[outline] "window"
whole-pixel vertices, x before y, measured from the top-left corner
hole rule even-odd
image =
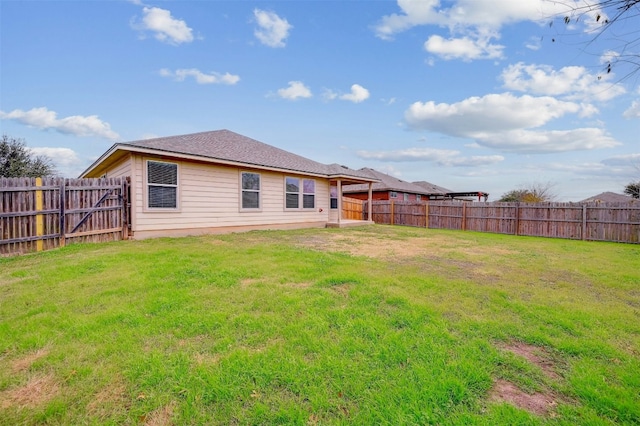
[[[285,180],[285,197],[286,199],[285,204],[287,209],[295,209],[299,208],[300,181],[298,178],[286,177]]]
[[[331,187],[330,188],[330,208],[333,209],[337,209],[338,207],[338,194],[337,187],[333,186]]]
[[[403,200],[405,201],[409,201],[409,194],[405,193],[403,195]]]
[[[416,196],[416,200],[418,201],[422,201],[420,200],[422,199],[420,194],[417,194]]]
[[[303,208],[307,209],[311,209],[315,208],[315,181],[310,179],[303,179]]]
[[[260,209],[260,174],[248,172],[241,172],[241,209]]]
[[[152,208],[177,209],[177,183],[178,179],[177,175],[178,169],[177,164],[155,161],[147,161],[148,208]]]
[[[397,192],[393,191],[391,191],[390,194],[390,198],[397,198]]]
[[[315,208],[315,180],[309,179],[302,179],[291,177],[285,177],[285,209],[299,209],[301,205],[305,209],[311,209]]]

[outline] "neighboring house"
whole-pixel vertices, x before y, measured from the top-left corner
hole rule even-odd
[[[417,201],[422,201],[426,202],[428,199],[429,191],[420,186],[413,183],[402,180],[371,168],[363,168],[358,171],[364,173],[379,181],[374,183],[372,189],[372,200],[378,200]],[[343,192],[346,197],[363,200],[367,200],[369,196],[368,189],[368,185],[358,184],[348,185],[343,187]]]
[[[616,203],[623,202],[632,202],[635,200],[631,197],[626,195],[609,192],[604,192],[599,194],[580,201],[580,203],[584,203],[599,202],[603,203],[616,202]]]
[[[413,182],[408,182],[376,170],[369,168],[361,168],[360,172],[367,173],[373,178],[379,181],[373,184],[373,192],[372,196],[373,200],[388,200],[418,202],[426,202],[430,200],[455,199],[465,201],[470,201],[466,197],[484,197],[485,201],[489,194],[480,191],[468,192],[456,192],[425,181]],[[356,184],[343,187],[344,195],[348,197],[363,200],[368,200],[368,185]]]
[[[134,238],[186,235],[256,229],[280,229],[347,225],[341,218],[341,189],[344,184],[361,184],[367,187],[378,181],[368,174],[335,164],[328,165],[319,163],[227,130],[207,132],[115,144],[88,168],[79,177],[131,177],[131,231]]]

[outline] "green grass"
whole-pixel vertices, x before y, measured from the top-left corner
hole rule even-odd
[[[12,258],[0,258],[0,424],[388,424],[563,424],[640,424],[640,246],[379,226],[358,229],[282,231],[71,246],[58,250]],[[528,394],[543,393],[556,402],[547,413],[537,414],[492,397],[496,380],[509,381]],[[543,367],[504,348],[516,343],[538,348],[555,374],[546,373]]]

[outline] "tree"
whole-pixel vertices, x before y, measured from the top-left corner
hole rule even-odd
[[[26,146],[26,142],[22,139],[18,139],[3,135],[0,141],[0,177],[44,177],[56,175],[56,171],[52,163],[51,159],[45,156],[35,156]]]
[[[552,191],[552,188],[556,185],[550,182],[543,183],[539,182],[536,182],[523,186],[519,189],[515,189],[503,194],[501,198],[497,201],[504,202],[526,202],[530,203],[545,202],[550,202],[555,200],[556,196]]]
[[[640,37],[638,29],[640,25],[640,0],[586,0],[582,2],[567,1],[559,2],[568,7],[569,12],[560,17],[567,26],[579,22],[586,22],[593,27],[593,23],[600,26],[589,43],[590,44],[603,37],[606,32],[610,37],[614,52],[610,51],[606,53],[607,60],[603,72],[610,73],[615,65],[631,65],[631,71],[625,77],[629,77],[640,70],[640,53],[638,49],[640,45]],[[559,0],[546,0],[558,4]],[[603,56],[599,52],[597,56]]]
[[[624,191],[624,193],[629,195],[633,198],[638,199],[640,199],[640,181],[636,181],[638,182],[632,182],[626,185]]]

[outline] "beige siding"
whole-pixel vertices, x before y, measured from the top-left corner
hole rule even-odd
[[[116,164],[107,172],[107,177],[111,178],[112,177],[116,178],[119,177],[124,177],[131,176],[131,156],[127,156],[127,157]]]
[[[209,228],[234,227],[263,227],[267,225],[276,225],[327,223],[329,216],[329,182],[325,179],[316,179],[316,205],[314,209],[308,209],[292,211],[284,209],[284,180],[285,174],[245,169],[241,170],[261,173],[261,203],[262,207],[260,211],[240,211],[240,169],[231,167],[180,161],[171,161],[178,164],[178,210],[155,210],[146,208],[146,176],[144,171],[147,159],[158,159],[136,155],[131,160],[132,192],[132,231],[141,233],[162,230],[193,230]],[[297,176],[292,173],[285,176]]]

